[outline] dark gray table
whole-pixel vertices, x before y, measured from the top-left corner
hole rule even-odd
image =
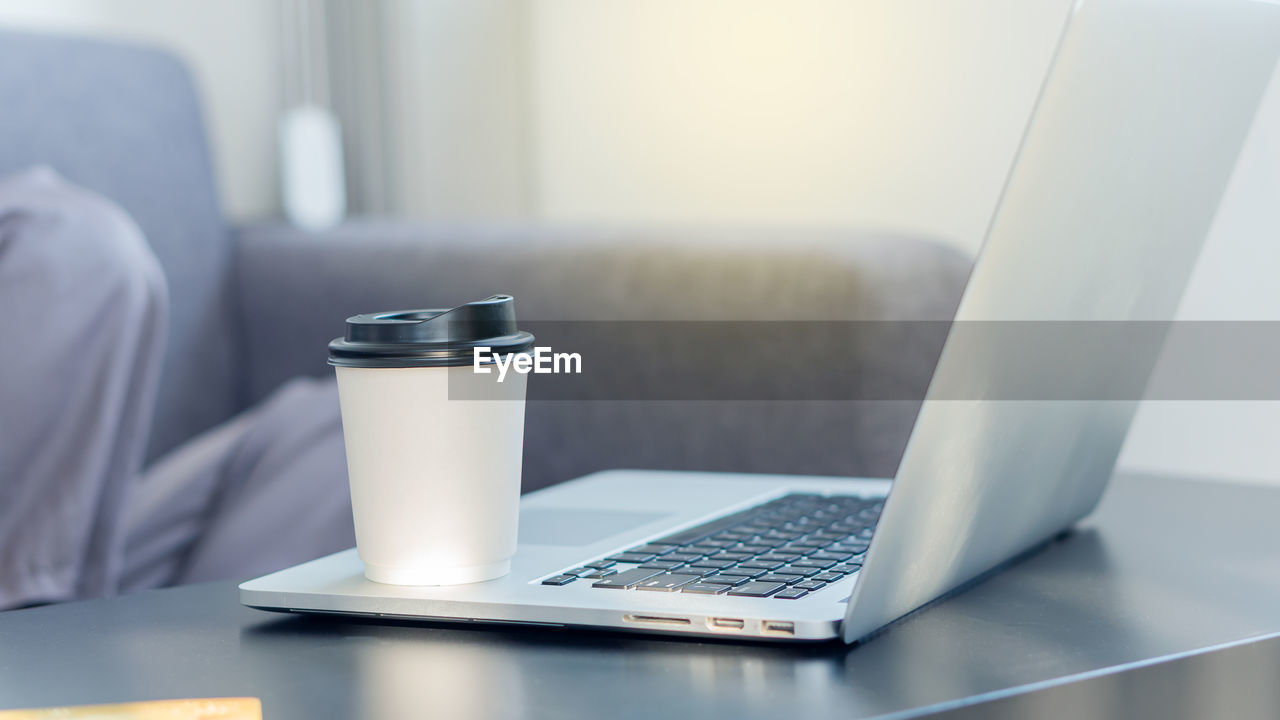
[[[208,584],[0,614],[0,708],[201,696],[258,696],[268,718],[524,717],[851,718],[906,711],[975,712],[994,694],[1045,681],[1280,633],[1280,490],[1257,486],[1130,476],[1117,478],[1098,512],[1065,538],[955,597],[916,613],[860,647],[752,645],[576,631],[396,624],[270,614],[239,606],[235,583]],[[1107,679],[1131,703],[1170,699],[1152,688],[1216,688],[1215,674],[1240,666],[1269,668],[1254,685],[1231,690],[1265,713],[1280,714],[1274,679],[1280,656],[1275,642],[1260,641],[1252,652],[1273,662],[1269,665],[1237,647],[1169,663],[1171,677],[1151,684],[1150,669],[1131,671],[1147,690],[1124,693],[1125,673]],[[1004,702],[1022,713],[1038,697],[1064,698],[1061,687]],[[1218,656],[1225,658],[1222,670],[1202,669]]]

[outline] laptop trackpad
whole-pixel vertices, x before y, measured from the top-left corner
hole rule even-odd
[[[624,532],[667,516],[667,513],[648,513],[607,510],[591,510],[548,508],[538,508],[521,511],[518,538],[519,544],[572,546],[587,545],[616,534]]]

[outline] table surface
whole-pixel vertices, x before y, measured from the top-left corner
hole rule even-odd
[[[272,614],[241,607],[234,582],[181,587],[101,600],[0,613],[0,708],[209,696],[260,696],[266,718],[553,717],[865,717],[916,709],[924,712],[1026,685],[1280,632],[1280,488],[1159,477],[1120,476],[1113,483],[1099,510],[1064,538],[958,595],[915,613],[860,646],[752,644],[565,630],[411,624]]]

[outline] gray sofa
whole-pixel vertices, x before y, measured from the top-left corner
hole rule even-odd
[[[311,235],[276,222],[233,228],[220,211],[198,98],[182,62],[159,49],[95,40],[0,32],[0,94],[7,102],[0,119],[0,176],[40,163],[122,205],[141,226],[165,270],[173,296],[170,338],[148,461],[249,406],[294,375],[327,375],[325,346],[349,314],[390,308],[444,306],[499,292],[513,293],[521,316],[542,319],[882,320],[951,318],[969,268],[968,259],[929,240],[875,233],[746,229],[611,228],[493,225],[429,226],[379,219],[357,219],[329,232]],[[721,401],[533,402],[528,409],[525,466],[526,491],[606,467],[633,467],[884,476],[894,472],[917,408],[913,402]],[[898,343],[868,343],[861,367],[872,370],[872,382],[910,386],[932,371],[933,350],[908,338]]]

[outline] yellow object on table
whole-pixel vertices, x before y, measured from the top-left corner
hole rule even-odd
[[[200,699],[166,700],[104,705],[89,705],[34,709],[0,710],[0,720],[52,720],[57,719],[80,720],[262,720],[261,703],[257,698],[204,698]]]

